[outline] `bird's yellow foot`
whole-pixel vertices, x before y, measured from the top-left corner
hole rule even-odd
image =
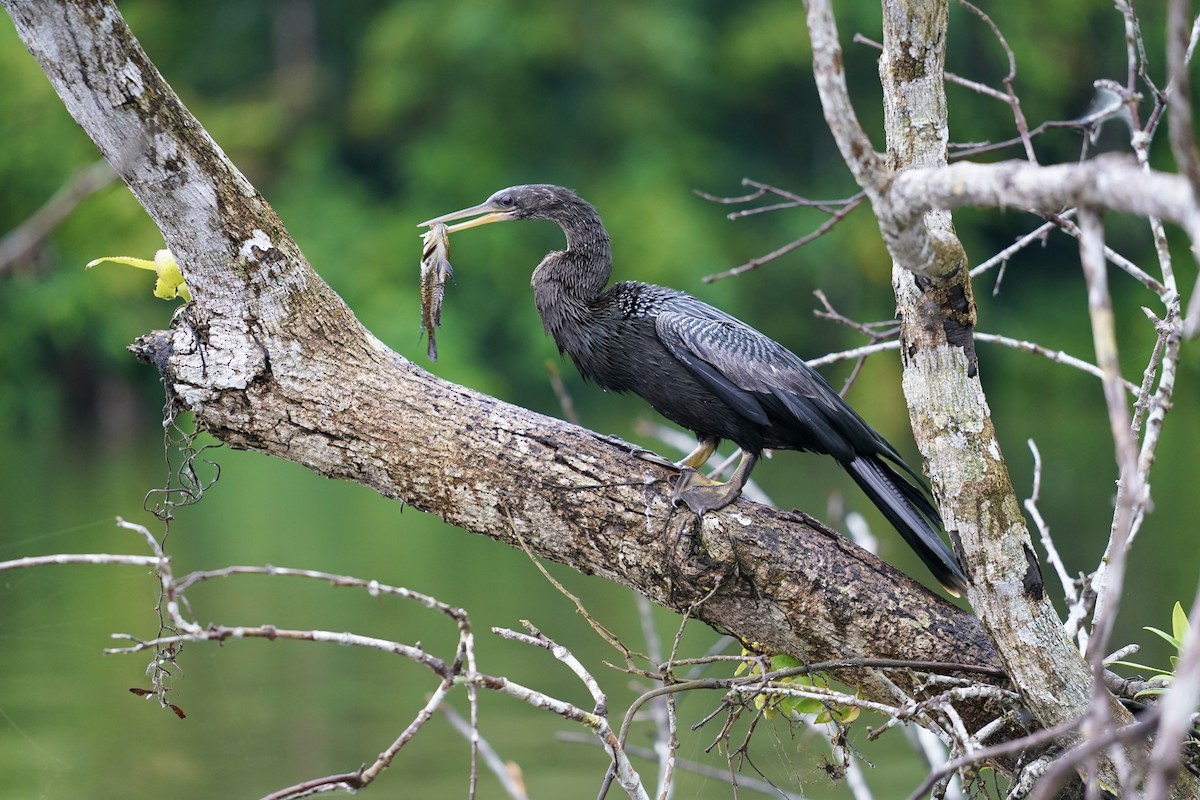
[[[708,511],[723,508],[736,500],[742,489],[741,485],[732,481],[725,483],[714,481],[690,467],[686,467],[681,470],[680,476],[676,484],[672,498],[672,504],[677,506],[681,501],[696,514],[701,516]]]

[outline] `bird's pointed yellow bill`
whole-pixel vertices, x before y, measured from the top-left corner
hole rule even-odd
[[[499,211],[492,205],[488,203],[479,205],[453,212],[419,223],[418,227],[431,226],[438,223],[444,223],[478,215],[477,218],[456,224],[447,226],[447,233],[452,233],[457,231],[495,222],[507,221],[513,219],[511,213],[507,211]]]

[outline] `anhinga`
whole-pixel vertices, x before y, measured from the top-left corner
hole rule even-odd
[[[683,470],[673,495],[699,515],[735,501],[764,449],[807,450],[832,456],[850,475],[920,557],[940,583],[955,596],[966,589],[966,577],[955,556],[939,535],[940,516],[922,489],[923,482],[882,436],[872,429],[815,370],[783,346],[735,318],[682,292],[638,282],[619,282],[606,289],[612,265],[609,237],[595,208],[568,189],[552,185],[524,185],[501,190],[479,205],[444,215],[421,225],[475,217],[446,229],[451,232],[494,222],[527,219],[554,221],[564,230],[568,248],[548,254],[531,275],[535,302],[547,332],[576,365],[582,375],[609,390],[639,394],[662,415],[698,435],[698,447],[678,464]],[[744,453],[728,482],[716,483],[698,472],[723,438],[736,443]]]

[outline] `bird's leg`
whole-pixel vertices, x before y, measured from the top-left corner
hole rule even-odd
[[[690,468],[693,470],[699,470],[708,460],[716,449],[719,439],[709,437],[699,438],[696,448],[683,459],[675,464],[682,469]]]
[[[702,515],[708,511],[722,508],[737,500],[758,459],[756,454],[744,451],[737,467],[729,480],[723,483],[713,481],[689,467],[684,468],[676,485],[672,500],[675,505],[682,501],[697,515]]]

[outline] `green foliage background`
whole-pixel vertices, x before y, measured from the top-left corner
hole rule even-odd
[[[772,250],[820,224],[815,213],[791,211],[732,221],[692,189],[733,196],[746,175],[814,197],[845,197],[853,192],[817,106],[800,3],[453,0],[164,3],[130,0],[119,5],[146,49],[188,106],[281,215],[314,266],[377,335],[401,353],[446,378],[547,413],[558,412],[543,364],[558,355],[541,330],[528,290],[528,273],[561,236],[551,224],[490,227],[454,237],[455,284],[448,290],[438,364],[427,365],[419,335],[417,221],[480,201],[501,186],[538,181],[571,185],[599,207],[613,236],[617,275],[680,287],[745,318],[806,357],[861,343],[850,330],[813,318],[817,287],[844,313],[862,321],[892,316],[889,264],[870,213],[863,208],[828,237],[737,280],[703,284],[701,278]],[[246,796],[368,760],[398,732],[432,683],[420,672],[373,655],[257,643],[190,649],[174,697],[190,714],[184,723],[133,700],[124,688],[145,683],[139,658],[100,658],[108,632],[154,633],[152,581],[119,569],[73,567],[0,576],[0,797],[145,796],[169,783],[178,797]],[[84,274],[82,264],[104,254],[151,257],[162,239],[126,189],[118,184],[85,201],[35,255],[0,280],[0,560],[42,552],[137,549],[109,523],[116,514],[142,520],[142,494],[164,480],[158,378],[124,351],[136,335],[168,323],[172,307],[151,297],[148,274],[110,267]],[[548,610],[533,621],[595,663],[611,658],[521,556],[292,465],[222,449],[220,484],[173,523],[170,546],[180,570],[265,562],[342,571],[427,591],[473,612],[479,632]],[[1026,496],[1032,476],[1026,439],[1037,439],[1047,467],[1041,507],[1071,571],[1091,569],[1106,537],[1115,475],[1100,386],[1093,378],[1030,356],[980,345],[981,369],[1017,490]],[[1040,3],[985,3],[1018,56],[1017,88],[1031,124],[1083,114],[1095,79],[1125,76],[1124,31],[1110,3],[1046,0]],[[1165,662],[1165,650],[1139,633],[1195,588],[1194,444],[1200,431],[1197,360],[1187,356],[1153,485],[1156,504],[1134,556],[1121,633],[1146,645],[1144,663]],[[0,28],[0,232],[16,227],[95,155],[4,18]],[[1074,244],[1057,235],[1013,260],[995,297],[993,273],[979,282],[980,327],[1088,357],[1092,350]],[[356,630],[444,645],[448,628],[417,613],[320,589],[254,580],[207,588],[193,597],[200,619]],[[547,744],[557,722],[489,698],[484,726],[525,769],[537,796],[590,793],[603,757],[580,746]],[[755,474],[777,503],[819,511],[839,492],[851,510],[867,505],[849,484],[814,457],[782,454]],[[443,726],[404,752],[385,782],[430,796],[465,791],[466,748]],[[882,147],[876,52],[849,37],[880,38],[877,3],[844,2],[837,11],[859,118]],[[887,437],[912,454],[894,356],[871,359],[849,398]],[[956,4],[952,9],[948,70],[995,86],[1008,70],[1004,54],[986,27]],[[763,748],[773,777],[816,798],[845,795],[819,771],[820,750],[779,729]],[[585,425],[642,442],[632,423],[652,416],[638,400],[601,393],[562,369]],[[481,633],[484,668],[583,701],[577,686],[538,655],[497,644]],[[999,103],[950,86],[952,140],[1006,139],[1013,134],[1012,114]],[[972,259],[979,262],[1038,224],[1025,214],[966,211],[955,218]],[[1138,306],[1152,301],[1128,278],[1113,275],[1127,377],[1138,380],[1153,339]],[[634,641],[640,636],[628,594],[562,573],[598,616]],[[911,757],[883,750],[876,797],[904,796],[920,768]],[[1112,244],[1154,271],[1144,224],[1111,220]],[[1044,163],[1079,158],[1081,135],[1060,129],[1037,142]],[[1162,85],[1162,23],[1157,3],[1141,9],[1156,79]],[[884,556],[924,580],[924,570],[873,514]],[[685,742],[685,757],[724,763],[703,753],[707,729]],[[716,698],[687,699],[685,725],[705,715]],[[630,690],[621,675],[603,670],[617,707]],[[718,781],[688,784],[693,796],[728,797]],[[1180,286],[1191,287],[1195,265],[1179,250]],[[1101,137],[1101,149],[1125,148],[1115,125]],[[701,651],[712,636],[701,629],[685,640]],[[1021,157],[1015,148],[986,158]]]

